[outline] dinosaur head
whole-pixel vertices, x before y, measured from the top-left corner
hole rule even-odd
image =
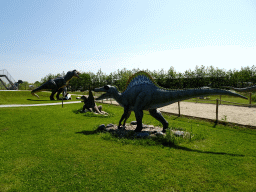
[[[22,80],[17,80],[19,81],[16,83],[21,84],[24,82]]]
[[[88,100],[86,96],[82,95],[81,98],[84,102],[88,102],[86,101]]]
[[[99,88],[95,88],[94,91],[97,92],[105,92],[105,94],[103,94],[99,97],[95,99],[97,100],[100,100],[108,98],[113,98],[114,93],[118,92],[117,88],[114,86],[109,85],[105,85],[105,86]]]
[[[64,77],[65,81],[69,82],[73,77],[77,78],[81,78],[79,76],[81,73],[76,70],[72,70],[74,71],[68,71],[66,75]]]
[[[72,71],[73,75],[72,73],[73,77],[80,78],[79,74],[80,76],[81,73],[76,70],[74,70]]]

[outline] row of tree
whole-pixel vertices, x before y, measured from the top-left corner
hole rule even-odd
[[[242,87],[249,86],[256,83],[256,68],[254,65],[251,67],[243,67],[239,70],[233,69],[228,70],[216,68],[212,66],[208,67],[202,66],[196,66],[194,70],[189,69],[182,73],[175,71],[174,67],[170,67],[168,71],[162,70],[155,71],[143,70],[150,74],[160,86],[173,89],[180,88],[193,88],[197,87],[208,86],[217,88],[218,87],[225,86]],[[69,87],[72,91],[81,90],[81,91],[86,90],[90,87],[99,87],[108,84],[117,86],[121,92],[125,87],[126,83],[131,76],[137,72],[141,70],[137,69],[127,70],[125,67],[124,69],[113,72],[109,74],[104,74],[100,68],[97,73],[87,72],[81,72],[80,79],[74,78],[69,82]],[[42,78],[40,82],[34,82],[34,88],[44,83],[50,79],[65,75],[64,71],[62,74],[55,74],[57,75],[49,74]],[[21,90],[25,84],[20,85]]]

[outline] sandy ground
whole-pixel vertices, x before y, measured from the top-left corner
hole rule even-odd
[[[226,122],[230,122],[245,125],[256,126],[256,108],[243,107],[237,106],[219,105],[218,114],[218,119],[221,120],[226,120]],[[185,115],[209,119],[216,120],[216,105],[214,104],[191,103],[189,102],[180,102],[180,113],[181,115]],[[178,103],[175,103],[158,109],[162,112],[166,112],[178,114]],[[112,101],[113,104],[118,104],[114,101]],[[104,103],[109,103],[109,101],[104,101]]]
[[[237,106],[219,105],[218,114],[218,119],[221,120],[225,120],[225,118],[227,122],[231,122],[240,124],[245,125],[256,126],[256,108],[243,107]],[[216,105],[214,104],[206,104],[196,103],[184,102],[180,102],[180,113],[184,115],[210,119],[216,120]],[[160,108],[159,109],[159,110],[165,112],[169,112],[178,114],[178,103],[176,103]]]

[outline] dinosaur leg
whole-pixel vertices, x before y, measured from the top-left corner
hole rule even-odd
[[[134,105],[134,111],[137,123],[137,128],[136,126],[135,132],[141,132],[143,127],[142,126],[143,110],[148,103],[150,103],[150,96],[149,98],[146,92],[142,92],[137,96],[136,101]]]
[[[100,111],[96,104],[95,103],[95,106],[92,108],[94,112],[96,112],[100,114],[101,114],[101,109]],[[102,105],[101,108],[102,110]]]
[[[53,90],[50,96],[50,100],[55,100],[54,97],[54,96],[57,91],[58,90]]]
[[[143,113],[143,109],[146,109],[146,107],[150,102],[150,98],[151,98],[146,92],[142,92],[137,96],[136,101],[134,105],[134,111],[137,123],[137,128],[136,126],[135,132],[141,132],[143,127],[142,124]]]
[[[102,110],[102,105],[98,105],[100,106],[97,106],[99,111],[101,112]]]
[[[57,100],[60,100],[59,97],[60,94],[62,93],[63,89],[59,89],[57,92],[56,96]],[[64,98],[64,95],[63,96]]]
[[[84,104],[82,112],[86,112],[85,109],[86,109],[91,112],[91,109],[87,107],[88,106]]]
[[[127,116],[129,112],[129,107],[124,107],[124,112],[119,122],[118,129],[121,129],[121,126],[122,122]]]
[[[123,127],[125,127],[126,122],[129,117],[130,117],[131,112],[130,110],[127,114],[127,115],[124,120]]]
[[[166,128],[167,129],[169,124],[168,123],[164,118],[161,113],[161,112],[156,109],[150,109],[149,111],[150,115],[163,124],[163,131],[162,131],[163,133],[166,132]]]
[[[136,126],[135,132],[141,132],[143,127],[142,126],[143,111],[144,110],[135,110],[137,111],[134,110],[137,123],[137,128]]]

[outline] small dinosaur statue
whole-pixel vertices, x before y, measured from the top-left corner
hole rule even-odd
[[[94,97],[92,93],[91,89],[89,89],[89,95],[88,99],[87,97],[83,95],[82,97],[81,95],[81,99],[84,100],[80,102],[84,102],[83,110],[81,111],[82,113],[86,112],[85,109],[86,109],[91,112],[92,112],[92,111],[100,114],[104,114],[104,112],[102,112],[102,107],[101,105],[99,106],[96,105],[94,99]]]
[[[54,79],[51,79],[42,85],[35,89],[31,91],[31,94],[39,98],[39,96],[35,93],[38,92],[46,90],[51,90],[52,92],[50,96],[50,100],[55,100],[54,97],[55,93],[57,92],[56,98],[59,100],[59,97],[60,93],[64,91],[64,95],[63,96],[66,94],[67,90],[66,86],[67,86],[69,82],[73,77],[80,78],[79,76],[80,74],[78,71],[74,70],[72,71],[68,71],[66,75],[63,77],[58,77]]]
[[[124,120],[123,128],[125,126],[125,122],[129,117],[131,111],[134,111],[137,123],[137,128],[136,126],[135,132],[141,132],[142,126],[143,110],[149,110],[150,115],[152,116],[163,124],[163,132],[165,132],[168,127],[168,123],[157,109],[157,108],[161,107],[180,101],[196,97],[212,95],[228,95],[240,97],[246,99],[248,99],[243,96],[229,91],[218,89],[209,89],[207,88],[195,89],[175,90],[165,89],[157,85],[150,75],[145,72],[141,71],[134,74],[128,81],[125,89],[121,94],[116,87],[108,85],[98,88],[93,89],[96,92],[107,92],[96,99],[97,100],[101,100],[107,98],[113,98],[124,108],[124,112],[119,122],[118,128],[121,128],[122,121]]]

